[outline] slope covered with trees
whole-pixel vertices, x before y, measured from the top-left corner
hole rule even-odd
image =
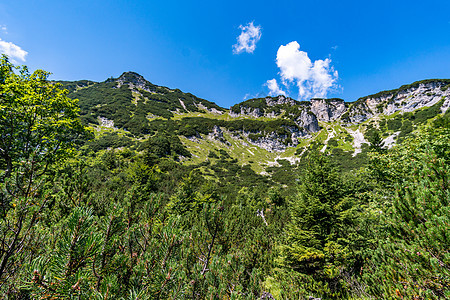
[[[340,136],[349,139],[347,132],[335,124],[322,123],[323,129],[311,143],[297,146],[297,161],[293,164],[283,159],[259,172],[252,162],[242,163],[231,149],[240,149],[228,132],[245,132],[254,125],[254,133],[286,130],[283,117],[272,120],[228,119],[221,113],[216,116],[216,124],[207,109],[192,104],[204,113],[193,110],[185,97],[186,116],[201,113],[203,118],[180,118],[175,114],[169,118],[156,118],[148,123],[148,133],[106,129],[89,123],[89,115],[98,120],[95,109],[111,109],[110,119],[117,125],[116,109],[100,104],[117,103],[117,108],[137,116],[140,100],[116,100],[123,93],[158,89],[134,78],[133,88],[123,80],[122,86],[110,89],[88,81],[79,82],[75,85],[63,84],[71,91],[65,91],[59,83],[47,81],[48,73],[15,67],[3,56],[0,68],[0,193],[1,207],[0,230],[0,294],[6,299],[306,299],[310,297],[328,299],[445,299],[450,297],[449,186],[450,128],[447,113],[431,112],[426,119],[403,136],[400,144],[388,149],[383,142],[383,135],[414,122],[412,116],[420,117],[426,109],[365,124],[370,144],[354,157],[341,143]],[[200,141],[212,132],[217,136],[208,148],[203,148],[205,160],[194,160],[201,152],[194,152],[191,142],[200,147],[207,147]],[[93,85],[101,95],[92,106],[80,95]],[[335,137],[323,142],[324,131],[333,132]],[[80,96],[81,112],[71,96]],[[220,110],[203,102],[203,107]],[[250,151],[261,151],[247,146]]]

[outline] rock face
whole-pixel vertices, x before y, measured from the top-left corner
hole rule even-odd
[[[315,114],[308,110],[302,110],[302,111],[299,116],[294,119],[295,123],[299,126],[305,128],[307,131],[312,132],[317,132],[321,129],[319,125],[318,120]]]
[[[291,106],[295,104],[295,100],[294,100],[291,98],[286,98],[285,96],[281,95],[275,98],[269,97],[267,97],[265,99],[267,107],[268,106],[282,105],[286,105]]]
[[[319,121],[328,122],[337,120],[348,110],[344,100],[335,98],[333,99],[322,99],[314,98],[309,102],[299,102],[283,96],[279,96],[277,97],[267,97],[263,99],[256,99],[244,102],[237,106],[233,107],[229,114],[233,117],[251,116],[255,118],[262,117],[268,117],[273,118],[281,116],[294,120],[296,124],[304,128],[311,133],[316,132],[320,130]],[[259,105],[255,105],[256,101],[259,101]]]
[[[257,138],[256,140],[248,139],[250,143],[261,148],[266,150],[270,152],[284,152],[287,147],[295,147],[298,143],[298,138],[301,138],[305,135],[300,131],[291,130],[291,136],[281,136],[273,132],[261,137]],[[292,142],[286,142],[287,138],[290,138]]]
[[[216,139],[222,139],[223,137],[223,132],[220,128],[219,126],[215,125],[213,128],[213,132],[210,133],[211,138]]]
[[[150,87],[148,81],[142,76],[137,73],[133,72],[125,72],[115,81],[118,83],[118,87],[119,87],[124,84],[128,84],[130,86],[130,90],[135,88],[144,90],[149,92],[153,92]]]
[[[342,117],[342,122],[356,124],[360,123],[380,114],[389,115],[393,114],[398,111],[405,112],[411,112],[418,109],[431,106],[442,100],[441,112],[445,112],[450,106],[450,80],[426,80],[403,86],[396,90],[387,91],[361,98],[351,104],[347,112]]]
[[[232,108],[229,113],[231,117],[242,117],[244,116],[256,118],[262,117],[273,118],[281,117],[293,120],[297,125],[309,132],[316,132],[320,130],[317,116],[311,110],[312,106],[310,102],[299,102],[291,98],[290,98],[281,95],[277,97],[269,97],[257,99],[252,99],[244,102],[233,107]]]
[[[215,109],[217,108],[211,107],[209,108],[202,104],[203,103],[198,102],[194,102],[194,104],[196,107],[202,109],[200,110],[204,110],[215,114],[221,115],[225,112]]]
[[[223,143],[228,146],[231,146],[230,142],[229,142],[224,138],[222,129],[218,126],[216,125],[213,127],[213,131],[208,135],[208,139],[213,140],[219,141]]]
[[[319,121],[328,122],[333,121],[339,118],[347,109],[344,100],[340,99],[322,99],[312,98],[311,101],[311,110],[316,116]]]
[[[98,116],[100,117],[97,118],[101,127],[112,128],[114,128],[114,122],[113,120],[109,120],[106,118]]]
[[[265,116],[264,111],[263,111],[259,108],[249,107],[245,106],[241,106],[243,107],[240,107],[240,112],[238,113],[235,112],[230,110],[230,116],[234,118],[244,116],[250,116],[256,118]]]

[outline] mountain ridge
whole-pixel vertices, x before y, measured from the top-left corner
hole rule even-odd
[[[225,151],[242,165],[249,164],[259,172],[265,172],[266,168],[280,159],[285,159],[295,164],[303,154],[314,148],[331,154],[338,153],[348,158],[363,155],[371,137],[377,129],[381,133],[384,146],[391,147],[431,120],[446,115],[450,104],[450,79],[435,79],[418,81],[394,90],[385,91],[362,97],[353,102],[346,102],[342,99],[336,98],[326,99],[314,98],[309,101],[300,101],[284,96],[257,98],[247,100],[236,104],[227,109],[221,107],[214,103],[178,89],[158,86],[148,81],[136,72],[125,72],[117,78],[111,78],[99,83],[86,80],[71,82],[61,82],[65,88],[69,88],[69,97],[79,99],[82,121],[94,128],[98,141],[103,140],[101,149],[122,147],[127,145],[136,144],[156,136],[169,136],[173,139],[178,139],[187,151],[178,151],[173,155],[179,155],[178,159],[188,164],[202,163],[208,160],[209,153],[220,150]]]
[[[412,83],[403,85],[398,88],[390,90],[386,90],[364,96],[361,97],[354,101],[346,101],[340,98],[317,98],[313,97],[308,101],[301,101],[293,99],[293,98],[280,95],[273,97],[268,96],[261,98],[252,98],[237,103],[231,106],[230,109],[235,106],[247,102],[267,98],[276,98],[281,96],[287,99],[293,103],[305,103],[317,100],[325,100],[332,101],[330,100],[343,101],[346,105],[350,105],[372,98],[379,98],[382,96],[397,94],[400,92],[417,87],[421,85],[436,84],[440,87],[450,86],[450,79],[439,79],[428,79],[416,81]],[[149,92],[156,92],[156,90],[149,89],[148,86],[158,88],[163,88],[169,91],[181,91],[178,89],[174,89],[163,86],[159,86],[152,83],[136,72],[132,71],[126,71],[116,78],[111,77],[102,82],[98,82],[90,80],[58,81],[57,82],[63,83],[64,87],[73,93],[74,89],[74,85],[80,84],[80,87],[87,87],[93,84],[113,82],[119,82],[119,88],[123,84],[127,84],[131,83],[139,89],[145,90]],[[188,92],[184,94],[192,94]],[[223,109],[227,108],[221,107]]]

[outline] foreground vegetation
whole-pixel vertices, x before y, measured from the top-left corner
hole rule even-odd
[[[450,208],[450,179],[449,175],[450,137],[448,113],[391,150],[382,149],[375,130],[365,166],[353,172],[335,165],[337,152],[326,156],[313,147],[303,155],[297,169],[275,168],[271,178],[258,175],[248,166],[241,167],[224,151],[211,152],[207,163],[194,166],[181,165],[175,158],[189,155],[177,137],[167,133],[154,136],[138,147],[125,147],[121,150],[104,150],[92,141],[93,135],[79,121],[77,103],[55,84],[47,81],[48,73],[39,70],[30,74],[26,68],[16,68],[3,56],[0,69],[0,260],[0,291],[2,298],[19,299],[228,299],[306,299],[310,296],[325,299],[444,299],[450,297]],[[294,172],[296,179],[283,181],[283,174]]]

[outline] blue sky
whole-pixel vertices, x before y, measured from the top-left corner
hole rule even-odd
[[[228,107],[247,98],[282,93],[301,100],[316,96],[338,97],[350,101],[383,90],[392,89],[417,80],[433,78],[450,78],[450,0],[410,1],[231,1],[97,1],[15,0],[0,2],[0,51],[14,55],[13,59],[19,64],[26,64],[33,70],[38,68],[53,72],[52,79],[70,80],[87,79],[99,81],[118,76],[125,71],[136,71],[153,83],[179,89]]]

